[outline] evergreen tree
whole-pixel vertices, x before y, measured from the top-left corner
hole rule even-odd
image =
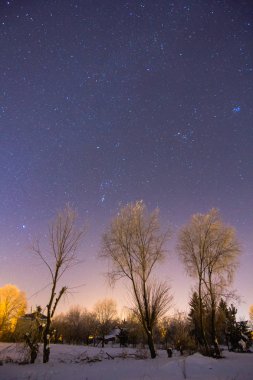
[[[192,336],[194,336],[196,344],[197,345],[203,346],[204,342],[203,341],[203,335],[200,320],[200,302],[199,297],[197,292],[194,292],[191,299],[189,303],[190,307],[189,318],[191,325],[191,332]],[[205,322],[207,310],[206,311],[206,306],[202,301],[203,327],[205,332],[205,327],[206,323]]]
[[[216,325],[217,335],[218,339],[221,344],[227,344],[226,330],[227,328],[227,319],[228,307],[226,301],[221,298],[221,299],[218,306],[217,313],[217,317],[216,321],[217,327]]]
[[[237,350],[242,351],[247,351],[251,345],[252,342],[251,331],[248,325],[248,321],[241,321],[237,322],[236,319],[237,310],[232,303],[231,305],[226,311],[226,334],[228,349],[233,351]]]
[[[238,342],[240,339],[240,335],[239,331],[237,327],[236,318],[237,310],[232,303],[231,305],[226,311],[226,333],[228,349],[233,351],[234,350],[238,348]]]

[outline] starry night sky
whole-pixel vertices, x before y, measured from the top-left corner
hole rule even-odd
[[[175,255],[173,248],[177,230],[196,212],[206,212],[212,207],[219,207],[224,221],[237,229],[243,252],[235,286],[245,302],[240,305],[241,315],[247,318],[249,305],[253,302],[252,260],[253,232],[253,123],[253,1],[185,0],[166,1],[162,0],[125,1],[113,0],[52,0],[38,1],[0,1],[0,132],[0,259],[0,286],[10,282],[16,284],[30,296],[48,283],[45,268],[34,258],[29,250],[30,241],[37,235],[44,236],[48,222],[68,201],[78,210],[80,221],[88,223],[87,235],[81,247],[80,257],[85,261],[67,275],[65,282],[71,286],[87,284],[67,299],[62,308],[78,303],[88,307],[93,305],[95,299],[111,295],[123,305],[127,301],[121,287],[111,290],[106,286],[103,274],[106,265],[97,259],[101,236],[107,224],[120,207],[128,202],[143,199],[150,210],[160,207],[162,227],[170,224],[174,231],[174,239],[170,245],[170,259],[159,273],[171,281],[176,307],[182,310],[186,307],[189,295],[190,283]],[[30,304],[44,303],[46,295],[46,291],[30,298]]]

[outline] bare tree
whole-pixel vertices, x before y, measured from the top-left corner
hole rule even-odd
[[[227,226],[221,221],[219,213],[216,209],[212,209],[208,214],[197,214],[193,215],[190,221],[180,232],[179,236],[178,249],[179,255],[184,264],[187,271],[191,277],[197,278],[198,282],[198,292],[199,306],[200,326],[202,338],[206,352],[210,354],[203,323],[203,303],[204,297],[210,308],[211,324],[211,340],[214,347],[216,356],[220,356],[220,352],[216,335],[216,310],[221,297],[231,284],[238,263],[237,258],[240,252],[240,248],[236,239],[235,232],[233,228]]]
[[[78,306],[73,306],[73,308],[72,306],[66,315],[65,316],[64,337],[66,340],[67,338],[69,343],[74,344],[78,344],[83,343],[85,335],[84,321],[83,318],[86,311],[86,310],[82,309]]]
[[[164,258],[165,254],[164,246],[169,236],[167,232],[161,233],[158,218],[158,209],[149,215],[143,202],[139,201],[123,207],[113,221],[103,237],[102,248],[102,256],[108,258],[111,263],[111,268],[108,273],[110,280],[113,282],[121,278],[125,278],[129,280],[131,284],[131,293],[134,305],[134,309],[141,323],[146,335],[150,352],[152,358],[156,358],[153,336],[153,329],[159,318],[163,316],[169,308],[172,298],[169,292],[169,288],[166,283],[155,281],[152,275],[157,264]]]
[[[78,245],[84,233],[83,229],[78,230],[75,226],[76,218],[76,212],[67,205],[62,211],[58,213],[55,219],[49,227],[49,235],[50,257],[46,257],[42,252],[38,240],[33,247],[33,251],[42,261],[46,266],[50,274],[51,280],[51,288],[48,305],[46,306],[47,310],[47,318],[45,327],[43,333],[43,362],[45,363],[49,361],[50,351],[50,333],[51,321],[54,315],[59,302],[62,297],[67,291],[66,285],[57,290],[57,286],[59,281],[65,272],[77,263],[77,251]]]
[[[187,350],[192,351],[195,347],[193,339],[190,334],[190,322],[187,316],[183,313],[178,311],[173,316],[163,318],[160,324],[159,323],[160,332],[162,332],[162,336],[166,346],[166,350],[169,347],[173,347],[179,351],[183,356],[184,351]]]
[[[95,314],[89,311],[78,306],[72,306],[68,312],[64,314],[62,313],[53,318],[52,327],[55,333],[55,341],[63,341],[68,344],[81,344],[85,342],[88,346],[91,340],[91,336],[93,339],[96,333],[98,324]]]
[[[105,335],[110,333],[110,331],[113,327],[114,322],[115,323],[117,315],[117,310],[116,303],[114,300],[110,299],[105,299],[100,301],[99,301],[95,304],[94,309],[94,313],[98,322],[98,331],[101,336],[102,340],[102,347],[104,347],[105,337]]]

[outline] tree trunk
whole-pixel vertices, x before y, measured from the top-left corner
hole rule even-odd
[[[49,361],[50,353],[50,324],[47,323],[47,324],[44,331],[43,336],[43,363],[47,363]]]
[[[207,343],[204,326],[203,319],[203,308],[202,297],[202,293],[201,282],[199,285],[199,310],[200,328],[201,340],[202,340],[205,350],[205,354],[208,355],[209,355],[210,352],[209,347]]]
[[[150,354],[152,359],[156,357],[156,353],[154,345],[153,337],[151,332],[149,330],[147,333],[148,342],[148,346],[150,351]]]
[[[214,351],[216,359],[221,357],[221,354],[217,339],[216,334],[216,308],[214,303],[212,301],[211,314],[211,333],[212,343],[214,347]]]
[[[30,350],[30,363],[33,364],[34,364],[37,357],[38,351],[38,345],[34,340],[30,339],[29,335],[27,333],[25,336],[26,345],[27,344]]]
[[[36,350],[32,350],[31,352],[31,356],[30,363],[33,364],[34,364],[37,357],[37,351]]]

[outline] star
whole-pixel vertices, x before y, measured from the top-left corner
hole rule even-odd
[[[235,113],[239,113],[241,111],[241,107],[238,105],[237,105],[233,107],[232,111]]]

